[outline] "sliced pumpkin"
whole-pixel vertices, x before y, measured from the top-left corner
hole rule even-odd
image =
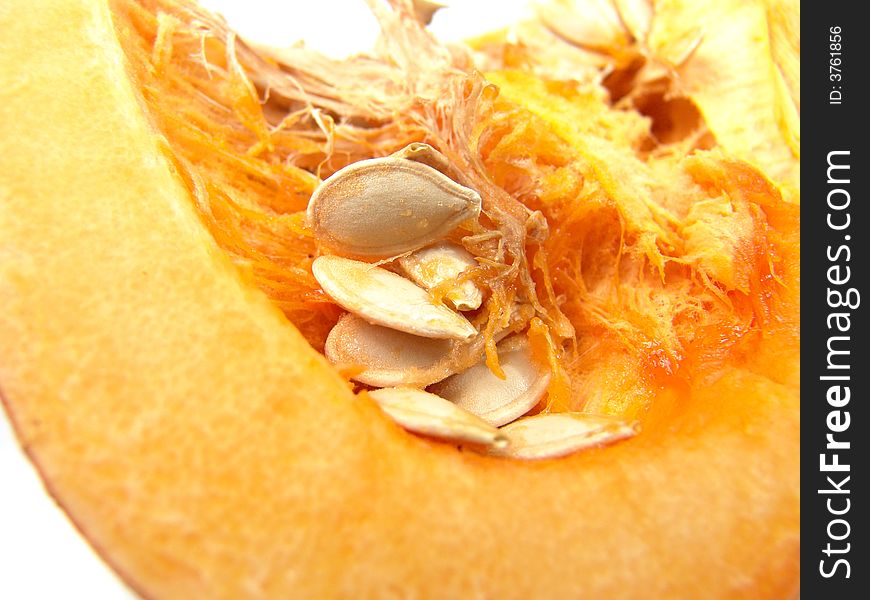
[[[238,42],[206,12],[172,2],[12,0],[0,15],[0,162],[0,391],[16,431],[51,492],[99,552],[145,597],[467,597],[790,597],[799,586],[799,244],[797,208],[782,198],[787,170],[759,171],[730,147],[694,152],[684,139],[651,145],[649,118],[610,106],[604,91],[503,67],[486,81],[462,75],[468,64],[431,41],[422,29],[402,30],[421,52],[417,65],[393,45],[393,63],[333,63],[309,56],[292,65],[308,107],[268,60]],[[641,420],[642,432],[627,442],[535,464],[490,457],[408,434],[387,419],[365,394],[358,396],[318,351],[340,311],[318,290],[309,269],[317,249],[298,216],[318,180],[343,165],[424,139],[438,144],[507,227],[532,207],[547,217],[550,236],[514,246],[526,259],[513,289],[534,290],[540,307],[529,338],[553,368],[550,409],[578,409]],[[415,72],[411,96],[397,72]],[[269,87],[273,100],[261,105],[257,91]],[[716,108],[697,101],[708,124]],[[354,88],[361,72],[376,84]],[[414,102],[440,92],[443,103]]]

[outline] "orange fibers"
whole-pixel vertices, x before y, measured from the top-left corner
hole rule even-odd
[[[704,125],[695,112],[669,113],[663,124],[635,111],[613,108],[603,87],[554,80],[525,71],[506,69],[487,73],[485,82],[468,69],[467,57],[445,58],[439,45],[409,22],[398,26],[390,14],[380,15],[389,27],[408,27],[430,61],[444,60],[449,67],[414,85],[382,87],[381,78],[413,67],[370,61],[360,75],[376,82],[366,103],[336,82],[335,64],[312,52],[296,54],[293,64],[262,58],[234,37],[223,24],[198,9],[166,0],[142,3],[114,1],[115,22],[145,107],[167,142],[165,149],[213,237],[255,285],[265,292],[318,350],[341,311],[318,288],[309,270],[318,249],[303,220],[307,199],[321,177],[354,160],[390,152],[415,139],[435,143],[484,196],[483,230],[468,239],[487,240],[486,231],[499,231],[506,252],[494,257],[485,280],[494,290],[488,312],[491,332],[518,292],[530,297],[547,331],[535,335],[550,342],[548,355],[560,361],[549,405],[640,415],[655,381],[677,374],[692,378],[693,365],[725,360],[738,341],[762,334],[776,318],[782,276],[764,207],[789,212],[776,187],[751,167],[717,151],[701,153]],[[542,211],[550,228],[546,242],[529,235],[528,209]],[[390,47],[394,55],[409,52],[397,36]],[[450,90],[435,100],[422,100],[434,90]],[[645,100],[645,114],[663,113],[649,105],[659,100]],[[601,399],[601,389],[610,390],[621,399]],[[616,376],[621,386],[601,385]],[[499,370],[489,343],[490,363]],[[284,88],[295,85],[295,97]]]

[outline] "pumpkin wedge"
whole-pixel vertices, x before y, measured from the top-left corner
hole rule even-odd
[[[106,0],[7,0],[0,14],[0,321],[0,393],[18,436],[52,494],[100,554],[145,598],[614,597],[687,598],[792,597],[799,586],[798,231],[796,211],[763,175],[735,159],[694,157],[683,168],[701,190],[761,208],[778,263],[775,314],[754,293],[770,289],[735,270],[734,286],[767,325],[715,357],[709,339],[685,360],[714,366],[685,377],[654,370],[642,414],[642,434],[618,444],[550,461],[528,462],[491,457],[408,434],[390,421],[364,393],[358,394],[230,257],[204,221],[154,119],[147,111]],[[616,411],[621,372],[603,370],[590,381],[611,391],[589,398],[604,413]],[[699,271],[727,281],[732,264],[695,249]],[[565,141],[580,133],[549,126],[543,105],[531,108],[529,120]],[[627,185],[590,160],[605,184]],[[600,363],[624,357],[604,343]],[[708,221],[698,214],[687,240]],[[520,74],[503,76],[506,91]]]

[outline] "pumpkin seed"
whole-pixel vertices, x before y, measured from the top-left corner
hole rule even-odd
[[[323,290],[342,307],[370,322],[423,337],[467,340],[477,334],[477,330],[461,315],[442,305],[434,304],[428,293],[408,280],[387,270],[367,263],[336,256],[319,256],[312,264],[313,274]]]
[[[418,389],[406,387],[395,387],[375,390],[368,393],[369,397],[376,401],[384,412],[405,429],[417,433],[448,440],[488,445],[498,448],[506,445],[507,439],[500,431],[469,412],[438,396]]]
[[[352,314],[347,314],[340,319],[330,332],[325,343],[325,354],[332,364],[361,366],[366,369],[352,378],[357,381],[373,386],[386,387],[405,385],[425,386],[449,376],[452,372],[437,368],[448,359],[454,344],[451,340],[424,338],[390,328],[372,324]]]
[[[312,195],[308,205],[307,220],[318,240],[338,254],[361,257],[385,257],[398,255],[436,242],[464,222],[479,217],[482,200],[477,192],[461,185],[427,164],[393,156],[356,162],[336,172],[319,186]]]
[[[639,424],[610,416],[581,413],[552,413],[532,416],[518,420],[500,429],[511,440],[508,446],[491,450],[491,453],[512,458],[531,459],[556,458],[594,447],[604,446],[634,436],[639,430]]]
[[[510,422],[525,414],[534,407],[545,393],[550,380],[550,374],[539,369],[532,360],[528,342],[523,336],[514,336],[498,344],[499,363],[507,378],[501,379],[492,373],[486,364],[482,362],[464,371],[431,386],[429,390],[451,401],[495,426],[500,426]]]
[[[344,367],[363,367],[362,371],[351,377],[356,381],[378,387],[405,386],[424,387],[442,380],[479,362],[484,355],[485,338],[481,333],[466,342],[421,337],[372,324],[349,312],[343,316],[329,333],[325,345],[325,354],[331,363]],[[526,305],[513,311],[508,326],[493,334],[496,341],[525,327],[535,312]]]
[[[404,275],[422,287],[428,290],[447,285],[469,269],[478,266],[474,257],[460,245],[445,241],[427,247],[401,257],[397,261]],[[458,310],[475,310],[482,304],[483,295],[479,287],[471,280],[453,283],[443,296]]]

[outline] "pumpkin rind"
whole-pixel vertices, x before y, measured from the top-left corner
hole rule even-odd
[[[145,597],[273,598],[402,597],[788,597],[797,593],[799,566],[799,395],[794,376],[775,383],[756,359],[725,367],[715,379],[686,390],[662,389],[642,435],[613,447],[536,465],[485,457],[410,436],[388,421],[371,402],[352,395],[347,385],[260,292],[248,285],[205,231],[172,169],[125,73],[123,59],[104,0],[7,0],[0,15],[0,301],[0,390],[21,441],[54,495],[97,549]],[[758,345],[761,355],[779,355],[787,372],[796,373],[796,302],[793,298],[783,325]],[[798,247],[793,223],[783,220],[788,282],[795,291]]]

